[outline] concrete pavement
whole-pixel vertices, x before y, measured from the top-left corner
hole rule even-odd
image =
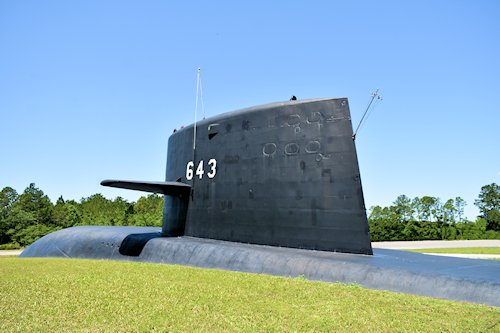
[[[372,247],[374,248],[398,250],[413,249],[426,249],[449,248],[485,247],[500,247],[500,240],[459,240],[451,241],[429,240],[424,241],[404,241],[382,242],[372,242]],[[500,259],[500,255],[480,254],[470,254],[448,253],[423,253],[425,254],[439,256],[463,258],[476,259]]]
[[[22,252],[22,250],[13,250],[11,251],[0,251],[0,256],[16,255],[20,255]]]
[[[424,241],[396,241],[376,242],[372,242],[372,248],[393,249],[401,250],[402,249],[422,249],[445,248],[455,248],[478,247],[500,247],[500,240],[457,240],[451,241],[443,240],[426,240]]]

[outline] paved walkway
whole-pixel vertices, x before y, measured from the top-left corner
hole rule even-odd
[[[431,255],[439,256],[454,257],[462,258],[481,259],[500,259],[500,255],[482,254],[469,254],[449,253],[426,253],[424,254]]]
[[[429,240],[425,241],[404,241],[382,242],[372,242],[372,248],[391,249],[396,249],[400,250],[409,249],[425,249],[448,248],[486,247],[500,247],[500,240],[462,240],[450,241]],[[478,259],[500,259],[500,255],[480,254],[438,253],[424,253],[430,255],[465,258]]]
[[[22,250],[14,250],[10,251],[0,251],[0,255],[2,256],[13,255],[20,255],[22,252]]]
[[[500,247],[500,240],[461,240],[451,241],[429,240],[423,241],[408,241],[376,242],[372,242],[372,248],[393,249],[416,249],[449,248],[455,248],[478,247]]]

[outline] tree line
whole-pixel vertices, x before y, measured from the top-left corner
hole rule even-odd
[[[69,227],[83,225],[150,226],[161,227],[163,210],[163,196],[153,194],[141,198],[136,202],[129,202],[120,197],[113,200],[107,199],[100,194],[95,194],[86,198],[82,198],[79,203],[73,200],[65,201],[61,195],[54,205],[47,196],[32,182],[20,195],[12,187],[4,187],[0,193],[0,249],[12,249],[27,246],[41,237],[51,232]]]
[[[463,217],[464,208],[466,204],[465,200],[459,197],[442,202],[440,198],[427,196],[410,198],[405,195],[401,195],[388,207],[375,206],[370,208],[368,218],[371,241],[400,241],[423,240],[446,240],[469,239],[500,239],[500,186],[494,183],[482,187],[478,197],[474,203],[479,209],[481,214],[472,222]]]
[[[78,201],[71,200],[65,201],[61,195],[54,205],[41,190],[32,183],[19,195],[12,187],[4,187],[0,193],[0,249],[9,249],[27,246],[48,233],[68,227],[83,225],[151,226],[162,227],[163,197],[155,194],[142,197],[136,202],[129,202],[120,197],[110,201],[98,193]],[[482,187],[479,195],[474,204],[479,208],[481,214],[473,222],[462,217],[466,203],[461,197],[450,199],[443,203],[439,198],[427,196],[411,199],[405,195],[400,195],[390,207],[373,206],[369,210],[368,219],[372,241],[464,239],[500,239],[500,186],[494,183]]]

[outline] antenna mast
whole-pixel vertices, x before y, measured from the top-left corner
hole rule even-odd
[[[356,131],[355,132],[352,136],[353,142],[355,139],[355,137],[369,109],[372,104],[373,100],[377,97],[377,101],[383,100],[382,99],[382,98],[378,93],[379,89],[378,87],[375,93],[371,92],[371,96],[372,98],[361,120],[357,127]]]
[[[205,119],[204,103],[203,98],[202,84],[201,75],[201,69],[200,67],[198,71],[200,87],[201,97],[202,105],[203,115],[203,119]]]
[[[200,67],[198,68],[197,83],[196,99],[195,114],[195,118],[193,132],[193,166],[197,165],[196,162],[196,141],[197,123],[197,119],[198,99],[198,89],[200,89],[201,93],[202,104],[203,114],[203,119],[205,119],[204,105],[203,101],[203,97],[201,79],[201,69]],[[197,177],[193,177],[192,181],[191,200],[194,200],[194,188],[195,178]]]
[[[196,141],[196,132],[197,116],[198,96],[198,88],[201,92],[201,96],[203,115],[203,119],[205,119],[204,103],[203,98],[202,86],[201,77],[201,69],[199,66],[198,70],[197,81],[196,104],[195,109],[194,133],[193,146],[193,149],[195,149]]]

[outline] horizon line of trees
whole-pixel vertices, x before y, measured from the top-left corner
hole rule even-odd
[[[494,183],[482,187],[478,197],[474,203],[479,209],[481,214],[473,222],[463,218],[464,207],[468,204],[460,196],[442,203],[440,198],[427,196],[411,199],[405,195],[399,195],[390,207],[372,206],[369,210],[368,218],[371,241],[396,241],[419,240],[445,240],[468,239],[500,239],[500,186]]]
[[[98,193],[82,199],[78,202],[71,200],[65,201],[61,195],[54,205],[41,190],[32,183],[19,195],[12,187],[4,187],[0,193],[0,249],[9,249],[27,246],[48,233],[65,228],[82,225],[152,226],[161,228],[163,212],[163,196],[156,194],[141,197],[137,202],[129,202],[121,197],[117,197],[113,200],[107,199]],[[467,202],[459,197],[442,202],[440,198],[427,196],[410,199],[405,195],[401,195],[388,207],[374,206],[369,209],[368,219],[371,241],[463,239],[500,239],[500,186],[494,183],[482,187],[478,197],[474,204],[479,208],[481,215],[474,221],[469,221],[462,217]]]
[[[161,227],[163,211],[163,196],[153,194],[139,198],[137,202],[129,202],[121,197],[110,200],[98,193],[82,199],[78,202],[71,200],[65,201],[61,195],[54,206],[50,200],[36,185],[32,182],[20,195],[12,187],[4,187],[0,193],[0,249],[12,249],[27,246],[48,233],[65,228],[82,225],[148,226]]]

